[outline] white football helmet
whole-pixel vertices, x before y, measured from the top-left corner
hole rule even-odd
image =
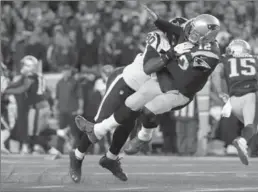
[[[185,34],[187,38],[191,43],[198,44],[205,44],[214,41],[220,29],[220,24],[219,20],[215,17],[211,15],[207,14],[202,14],[198,16],[192,19],[191,19],[186,23],[184,28]]]
[[[21,61],[22,68],[21,69],[21,74],[25,75],[36,74],[38,73],[39,69],[39,61],[34,56],[28,55],[24,57]]]
[[[236,39],[232,41],[231,42],[226,49],[226,53],[229,55],[236,55],[251,54],[252,49],[251,48],[251,47],[248,42],[245,41],[241,39]]]

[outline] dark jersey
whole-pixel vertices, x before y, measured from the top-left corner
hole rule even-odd
[[[217,42],[213,42],[208,44],[195,46],[189,53],[184,54],[179,57],[172,60],[168,63],[167,67],[162,69],[157,75],[160,86],[163,92],[175,89],[179,90],[183,94],[188,97],[191,98],[199,91],[203,88],[212,72],[213,72],[219,62],[220,54],[220,50]],[[157,28],[162,27],[162,31],[164,31],[169,35],[173,34],[173,30],[175,30],[175,35],[174,42],[175,40],[175,45],[186,41],[186,39],[183,31],[183,27],[179,27],[164,21],[160,22],[161,27],[157,25],[159,21],[156,21]]]
[[[36,104],[44,100],[45,100],[45,88],[46,90],[45,82],[43,76],[40,76],[35,74],[33,75],[27,76],[23,76],[19,81],[12,84],[6,89],[5,93],[10,94],[15,94],[13,95],[25,93],[29,105],[35,107]]]
[[[224,55],[221,60],[223,64],[224,68],[223,74],[227,84],[228,90],[229,95],[241,96],[248,93],[252,92],[256,92],[258,90],[257,69],[257,59],[253,57],[250,55],[239,57],[228,56]]]
[[[173,61],[167,65],[167,69],[174,78],[173,82],[175,87],[184,95],[191,98],[204,87],[209,77],[216,67],[219,62],[219,57],[220,53],[219,48],[217,42],[213,42],[204,46],[197,46],[192,49],[191,52],[180,56],[177,61]]]
[[[27,91],[27,95],[29,104],[33,106],[42,101],[45,100],[45,95],[46,87],[45,82],[43,76],[36,75],[32,75],[27,77],[31,80],[32,80],[32,83],[30,87]]]

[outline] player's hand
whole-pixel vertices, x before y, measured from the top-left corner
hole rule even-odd
[[[219,97],[224,103],[228,103],[227,102],[229,98],[229,95],[225,93],[221,93],[220,92]]]
[[[158,15],[146,5],[145,4],[141,4],[142,6],[147,12],[151,20],[155,22],[158,18]]]
[[[174,47],[174,51],[175,51],[177,55],[181,55],[185,53],[190,52],[191,50],[194,46],[195,45],[189,42],[185,42],[180,44],[179,44]]]

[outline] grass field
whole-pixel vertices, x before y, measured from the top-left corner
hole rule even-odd
[[[238,192],[242,191],[247,192],[258,192],[258,159],[252,159],[249,166],[243,166],[236,157],[206,157],[202,158],[194,157],[149,156],[125,156],[122,160],[123,169],[128,173],[129,180],[126,182],[122,182],[115,178],[107,171],[101,168],[98,164],[99,156],[86,156],[83,166],[83,178],[81,184],[74,184],[70,179],[68,172],[68,155],[59,160],[46,160],[44,156],[37,156],[1,155],[1,185],[2,191],[39,192],[47,191],[56,192],[105,192],[109,191],[116,192],[182,192]]]

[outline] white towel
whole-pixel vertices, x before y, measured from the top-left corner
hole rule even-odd
[[[228,99],[228,100],[224,106],[223,105],[222,112],[221,113],[222,117],[226,117],[226,118],[230,117],[232,109],[231,102],[230,104],[230,99]]]

